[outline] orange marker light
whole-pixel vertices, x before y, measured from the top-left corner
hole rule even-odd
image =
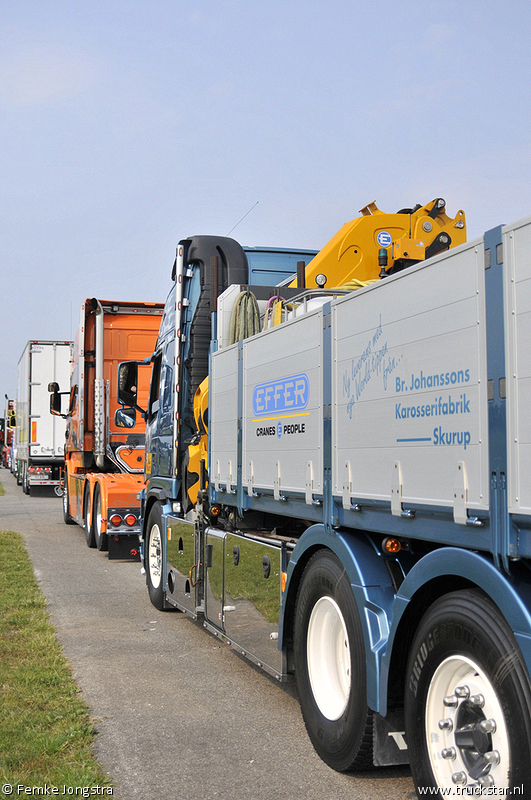
[[[401,551],[402,547],[400,540],[396,538],[392,537],[387,537],[382,544],[382,549],[387,553],[391,554],[395,554]]]

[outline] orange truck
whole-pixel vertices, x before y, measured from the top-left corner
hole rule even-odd
[[[75,340],[69,391],[62,392],[58,383],[49,383],[51,413],[67,419],[66,431],[63,500],[63,516],[66,524],[79,524],[85,531],[87,545],[107,552],[110,559],[138,557],[139,518],[140,502],[137,497],[144,483],[145,423],[140,416],[134,420],[123,411],[117,400],[118,366],[122,361],[138,361],[138,403],[146,408],[151,371],[150,357],[154,349],[165,304],[153,303],[113,302],[91,298],[81,304],[80,321]],[[62,408],[63,396],[68,396],[68,408],[64,414]]]

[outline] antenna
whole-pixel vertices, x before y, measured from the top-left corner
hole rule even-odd
[[[231,229],[225,236],[229,236],[234,230],[256,206],[257,205],[259,201],[256,201],[253,205]]]

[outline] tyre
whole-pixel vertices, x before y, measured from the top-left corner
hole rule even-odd
[[[416,787],[430,787],[423,791],[432,793],[439,789],[443,795],[497,789],[499,793],[512,794],[511,790],[528,782],[531,759],[531,684],[514,635],[494,605],[478,591],[470,590],[450,594],[436,601],[423,617],[413,643],[408,663],[405,696],[405,721],[411,768]]]
[[[69,475],[65,474],[63,490],[63,519],[66,524],[71,525],[75,524],[75,519],[70,515],[69,510],[70,505],[69,502],[68,477]]]
[[[91,497],[90,490],[90,484],[85,492],[84,503],[84,515],[83,513],[85,535],[88,548],[96,548],[96,541],[94,529],[94,518],[90,522]]]
[[[146,580],[150,599],[152,604],[159,610],[164,610],[164,589],[163,585],[164,553],[163,549],[164,544],[162,516],[159,504],[155,503],[150,512],[148,520],[144,561],[145,559]]]
[[[27,465],[25,464],[23,468],[22,483],[22,489],[25,494],[28,495],[30,494],[30,489],[28,479]]]
[[[317,752],[324,761],[336,771],[372,768],[372,713],[367,705],[365,653],[362,630],[357,608],[348,577],[339,560],[329,551],[322,550],[312,556],[304,571],[296,602],[294,637],[294,660],[296,680],[303,718],[310,738]]]
[[[100,487],[97,482],[94,489],[93,502],[92,523],[95,540],[95,545],[99,551],[103,552],[108,550],[108,535],[102,531],[102,518],[101,495]]]

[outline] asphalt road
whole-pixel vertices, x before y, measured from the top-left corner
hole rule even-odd
[[[0,529],[22,533],[40,585],[47,599],[51,620],[84,698],[97,721],[96,757],[115,783],[114,797],[120,800],[225,800],[358,800],[411,800],[416,796],[408,767],[390,768],[355,774],[339,774],[328,768],[315,753],[305,731],[293,681],[283,686],[258,670],[183,614],[176,612],[159,613],[151,606],[138,562],[108,560],[105,554],[87,548],[82,528],[63,524],[61,500],[45,489],[35,496],[26,497],[9,471],[2,468],[0,479],[7,493],[0,498]]]

